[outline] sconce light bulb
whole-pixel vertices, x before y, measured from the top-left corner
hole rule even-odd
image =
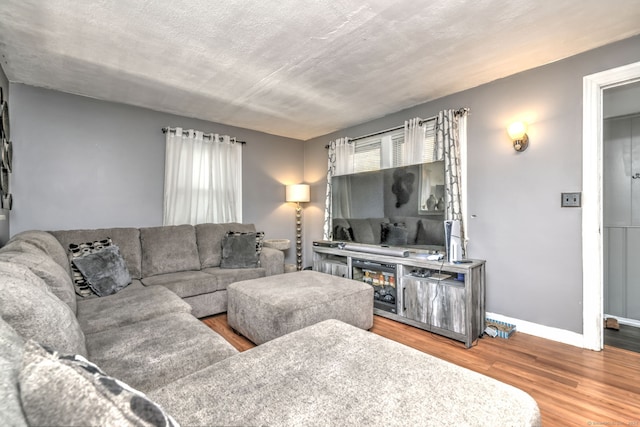
[[[513,141],[520,140],[522,140],[525,134],[526,134],[527,128],[526,124],[523,122],[518,121],[513,123],[509,125],[508,129],[508,133],[510,137]]]

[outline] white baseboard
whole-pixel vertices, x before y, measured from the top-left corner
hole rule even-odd
[[[640,327],[640,321],[635,319],[631,319],[613,315],[606,314],[605,313],[604,318],[613,318],[617,319],[619,324],[622,324],[631,326]]]
[[[501,321],[515,325],[517,331],[547,339],[567,344],[582,348],[586,348],[584,344],[584,338],[582,334],[557,328],[546,326],[523,320],[513,318],[494,313],[487,312],[486,317],[494,320]]]

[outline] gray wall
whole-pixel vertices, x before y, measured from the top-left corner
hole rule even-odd
[[[557,62],[430,102],[360,125],[310,140],[305,142],[305,180],[312,184],[312,205],[307,209],[308,217],[305,231],[309,240],[321,239],[326,167],[326,151],[323,145],[339,136],[353,137],[399,125],[407,118],[432,116],[442,109],[467,107],[471,109],[468,122],[468,214],[474,217],[468,222],[469,257],[487,259],[487,311],[580,333],[582,329],[581,209],[560,207],[560,192],[582,191],[582,76],[631,63],[640,61],[640,37],[635,37]],[[507,125],[517,119],[524,119],[529,125],[530,146],[526,152],[516,154],[506,132]]]
[[[161,130],[164,126],[189,128],[231,135],[248,142],[243,149],[243,222],[256,224],[257,230],[264,230],[267,238],[295,238],[295,209],[284,202],[284,185],[303,181],[303,142],[235,127],[157,112],[151,110],[103,101],[20,84],[12,84],[10,105],[15,158],[12,185],[14,196],[14,208],[11,213],[11,235],[30,229],[62,229],[131,226],[156,226],[162,224],[165,137]],[[294,250],[287,251],[287,262],[295,262]]]
[[[10,230],[10,215],[8,210],[4,209],[0,209],[0,246],[5,244],[9,238]],[[7,100],[9,95],[9,83],[7,78],[0,64],[0,87],[2,87],[3,95],[4,99]],[[12,115],[12,111],[9,116],[11,121]],[[4,219],[1,217],[4,216]],[[11,178],[10,181],[11,184]]]

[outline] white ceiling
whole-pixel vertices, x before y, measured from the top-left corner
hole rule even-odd
[[[553,61],[640,33],[640,0],[367,0],[150,0],[142,1],[120,0],[0,0],[0,52],[3,70],[11,81],[213,121],[304,140],[356,124]]]

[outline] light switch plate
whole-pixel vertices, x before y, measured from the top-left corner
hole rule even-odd
[[[568,193],[561,193],[561,207],[581,207],[581,192],[574,192]]]

